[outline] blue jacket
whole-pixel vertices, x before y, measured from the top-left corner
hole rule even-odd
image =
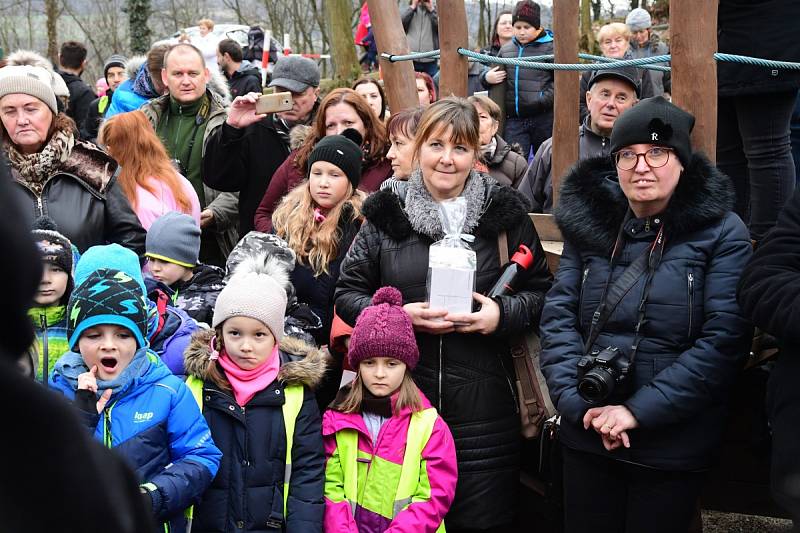
[[[102,415],[80,411],[85,423],[93,432],[96,439],[115,449],[136,473],[140,484],[155,487],[150,493],[153,513],[158,522],[169,522],[170,530],[181,531],[186,527],[182,512],[197,501],[216,475],[221,459],[221,453],[212,440],[208,426],[188,388],[180,379],[174,376],[155,354],[147,352],[148,362],[139,374],[112,395]],[[51,387],[71,400],[75,399],[77,373],[88,371],[85,366],[73,365],[72,368],[57,366],[50,383]],[[63,357],[75,359],[73,351]]]
[[[183,360],[184,352],[191,340],[192,334],[199,329],[197,323],[182,310],[168,304],[162,316],[164,321],[162,327],[150,341],[150,349],[156,352],[172,373],[178,376],[184,376]]]
[[[149,101],[149,99],[134,92],[133,87],[133,80],[129,79],[125,81],[114,91],[111,103],[106,112],[105,119],[113,117],[114,115],[136,110]]]
[[[510,66],[506,66],[507,77],[505,82],[507,86],[505,94],[505,109],[508,116],[513,117],[530,118],[545,113],[552,112],[554,101],[554,71],[537,70]],[[521,58],[534,56],[549,55],[554,53],[554,44],[553,33],[549,30],[545,30],[537,39],[522,46],[515,37],[500,49],[498,56],[505,58]],[[488,69],[481,74],[483,80]]]
[[[583,345],[609,273],[609,257],[628,206],[608,157],[581,161],[565,178],[555,216],[566,240],[555,283],[547,296],[541,323],[542,350],[541,363],[551,394],[562,417],[560,438],[567,447],[666,470],[698,470],[708,468],[721,438],[730,388],[749,350],[751,330],[734,298],[737,281],[752,252],[747,228],[731,210],[733,191],[729,180],[701,156],[695,155],[684,171],[666,211],[648,221],[634,218],[627,222],[612,279],[616,280],[624,269],[653,242],[659,225],[663,224],[666,244],[663,257],[654,274],[646,307],[639,348],[634,362],[632,394],[606,402],[625,405],[638,421],[640,427],[629,432],[631,447],[606,453],[596,432],[583,429],[581,420],[590,405],[577,392],[577,360],[584,354]],[[644,285],[644,275],[622,299],[592,348],[615,346],[627,356],[630,351]]]
[[[325,371],[325,360],[322,352],[300,340],[285,335],[280,346],[281,367],[277,379],[265,389],[257,393],[244,409],[238,405],[230,392],[222,389],[210,379],[206,380],[210,340],[214,332],[210,330],[197,333],[187,351],[185,364],[188,374],[203,380],[203,412],[211,430],[214,440],[223,452],[219,473],[194,510],[193,533],[216,532],[258,533],[283,531],[310,533],[321,532],[324,512],[324,455],[320,415],[311,389],[319,382]],[[292,450],[292,465],[286,518],[283,514],[286,447],[285,428],[282,410],[284,399],[282,392],[287,384],[301,384],[305,387],[303,404],[296,420]]]

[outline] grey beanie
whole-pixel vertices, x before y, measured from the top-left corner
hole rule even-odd
[[[56,96],[53,89],[53,77],[51,73],[42,67],[23,65],[8,66],[0,70],[0,98],[10,94],[25,94],[37,98],[46,104],[54,114],[58,114]]]
[[[177,264],[188,268],[192,268],[197,265],[200,247],[201,231],[196,222],[192,217],[186,214],[172,211],[165,214],[154,221],[147,233],[146,240],[146,256]]]
[[[127,62],[127,58],[120,54],[113,54],[105,61],[103,69],[103,74],[107,81],[108,70],[113,67],[119,67],[125,69]]]
[[[256,253],[256,256],[247,258],[236,267],[233,274],[217,297],[211,327],[216,328],[231,317],[241,316],[251,318],[259,321],[268,327],[279,344],[284,334],[284,323],[287,304],[287,294],[284,287],[288,282],[288,274],[280,259]]]
[[[651,16],[644,8],[634,8],[627,16],[625,22],[629,29],[633,32],[644,30],[650,28],[652,25]]]

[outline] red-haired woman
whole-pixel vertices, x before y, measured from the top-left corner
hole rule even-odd
[[[121,166],[118,183],[137,215],[142,226],[147,230],[155,219],[170,211],[177,211],[191,215],[200,226],[200,206],[198,197],[190,182],[176,171],[163,145],[145,116],[140,110],[116,115],[103,123],[97,139]]]
[[[363,154],[362,174],[358,189],[368,193],[376,191],[384,180],[390,177],[392,172],[391,165],[385,156],[388,150],[388,141],[384,124],[376,117],[364,98],[350,88],[339,88],[330,92],[322,101],[311,129],[300,148],[291,153],[284,163],[278,168],[272,177],[266,192],[256,212],[254,221],[256,230],[269,233],[272,229],[272,215],[281,199],[307,176],[307,161],[317,142],[325,136],[339,134],[346,129],[354,129],[364,138],[361,146]]]

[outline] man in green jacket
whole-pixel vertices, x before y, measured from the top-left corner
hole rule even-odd
[[[225,259],[237,240],[236,225],[238,221],[238,195],[234,193],[222,193],[204,185],[202,177],[202,159],[205,153],[206,144],[212,133],[224,123],[227,117],[227,105],[229,97],[224,79],[218,84],[206,67],[203,57],[197,48],[189,44],[178,44],[171,48],[164,57],[164,67],[161,73],[163,83],[168,89],[168,94],[150,101],[141,108],[150,121],[183,175],[191,182],[203,207],[201,214],[201,227],[202,231],[200,257],[201,262],[224,267]]]

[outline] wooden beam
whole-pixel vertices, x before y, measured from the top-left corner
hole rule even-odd
[[[464,0],[437,0],[437,11],[439,23],[440,61],[439,92],[442,97],[453,95],[463,97],[467,97],[468,59],[457,52],[459,47],[468,48],[468,30]]]
[[[717,108],[717,86],[716,65],[712,55],[717,51],[717,14],[718,0],[670,0],[670,46],[672,58],[672,102],[693,114],[696,120],[691,138],[693,150],[702,150],[714,163],[716,152]]]
[[[401,21],[397,0],[367,0],[373,30],[379,53],[387,53],[396,55],[409,54],[406,36]],[[380,58],[380,64],[389,106],[392,112],[397,112],[405,109],[414,108],[419,105],[412,61],[392,62]]]
[[[552,167],[553,207],[557,204],[561,177],[579,158],[578,132],[579,126],[579,73],[574,71],[555,71],[555,92],[553,134]],[[553,0],[553,15],[554,51],[556,63],[578,63],[578,39],[579,3],[574,0]]]

